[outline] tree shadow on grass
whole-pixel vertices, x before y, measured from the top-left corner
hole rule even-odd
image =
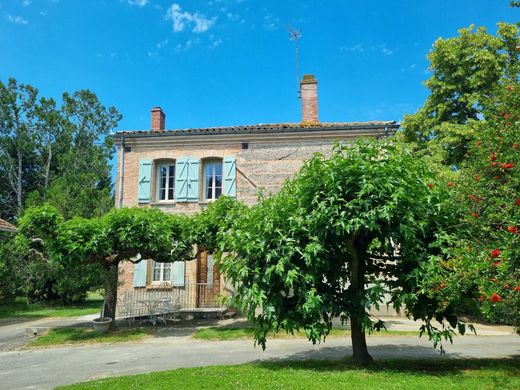
[[[274,359],[255,363],[256,365],[265,369],[276,371],[289,369],[296,370],[310,370],[318,372],[327,372],[357,370],[363,370],[371,372],[391,372],[438,376],[463,373],[470,371],[485,371],[500,372],[507,376],[520,377],[520,355],[511,356],[511,358],[494,359],[460,358],[453,356],[438,355],[434,358],[412,358],[408,357],[398,358],[377,358],[371,363],[362,367],[358,365],[348,356],[338,360],[322,359],[313,353],[311,359],[307,353],[298,353],[283,359]]]

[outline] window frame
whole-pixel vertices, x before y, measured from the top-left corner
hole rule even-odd
[[[171,282],[172,277],[173,267],[171,262],[157,262],[152,259],[150,270],[151,270],[150,275],[150,286],[156,286],[160,285],[165,284],[172,285],[172,280]],[[164,271],[166,267],[169,268],[170,274],[168,279],[164,280]],[[159,269],[159,280],[154,280],[156,267],[157,265]]]
[[[212,157],[203,160],[202,167],[202,175],[203,182],[202,189],[203,193],[201,199],[206,202],[212,202],[218,199],[218,197],[222,196],[224,192],[224,169],[223,158]],[[208,191],[208,185],[206,173],[207,165],[213,165],[213,171],[211,176],[213,185],[211,187],[211,197],[207,197]],[[220,187],[216,186],[217,171],[216,167],[220,164]],[[216,197],[217,188],[220,188],[220,194]]]
[[[155,201],[159,203],[171,203],[176,201],[175,191],[176,181],[176,164],[175,160],[160,160],[155,162],[155,172],[156,170],[155,178]],[[165,195],[165,199],[160,199],[161,191],[161,168],[166,167],[167,171],[166,180]],[[173,177],[170,176],[170,168],[173,167]],[[168,196],[169,191],[172,191],[172,197],[171,200]],[[169,182],[172,178],[173,184],[170,189]]]

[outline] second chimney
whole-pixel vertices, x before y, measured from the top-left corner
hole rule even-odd
[[[155,107],[151,109],[151,128],[152,132],[155,131],[161,131],[165,130],[165,115],[163,111],[160,107]]]
[[[306,74],[300,82],[300,87],[302,110],[302,123],[319,123],[318,114],[318,108],[317,85],[317,81],[314,75]]]

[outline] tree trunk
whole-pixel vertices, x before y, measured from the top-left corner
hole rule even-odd
[[[350,253],[352,262],[352,276],[350,290],[355,298],[353,308],[352,306],[350,315],[351,325],[351,336],[353,352],[353,359],[355,363],[362,365],[372,362],[373,360],[368,351],[366,343],[366,337],[364,329],[362,325],[362,320],[364,315],[365,309],[361,302],[361,298],[364,296],[365,274],[365,270],[366,266],[364,258],[356,245],[355,239],[351,239],[348,243]]]
[[[52,156],[52,147],[49,143],[48,151],[48,155],[45,172],[44,183],[44,189],[46,189],[48,188],[50,173],[51,164]]]
[[[17,199],[17,216],[20,217],[22,213],[23,209],[22,188],[23,163],[23,159],[22,154],[20,150],[18,150],[18,154],[17,181],[16,197]]]
[[[117,300],[118,276],[118,262],[109,264],[106,268],[107,272],[107,278],[105,290],[105,298],[103,312],[103,316],[112,318],[111,328],[113,328],[115,324],[115,320]]]

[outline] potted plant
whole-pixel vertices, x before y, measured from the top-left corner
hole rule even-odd
[[[112,322],[112,318],[103,316],[105,304],[104,303],[100,313],[100,317],[98,318],[93,319],[93,326],[95,331],[101,333],[106,333],[110,328]]]

